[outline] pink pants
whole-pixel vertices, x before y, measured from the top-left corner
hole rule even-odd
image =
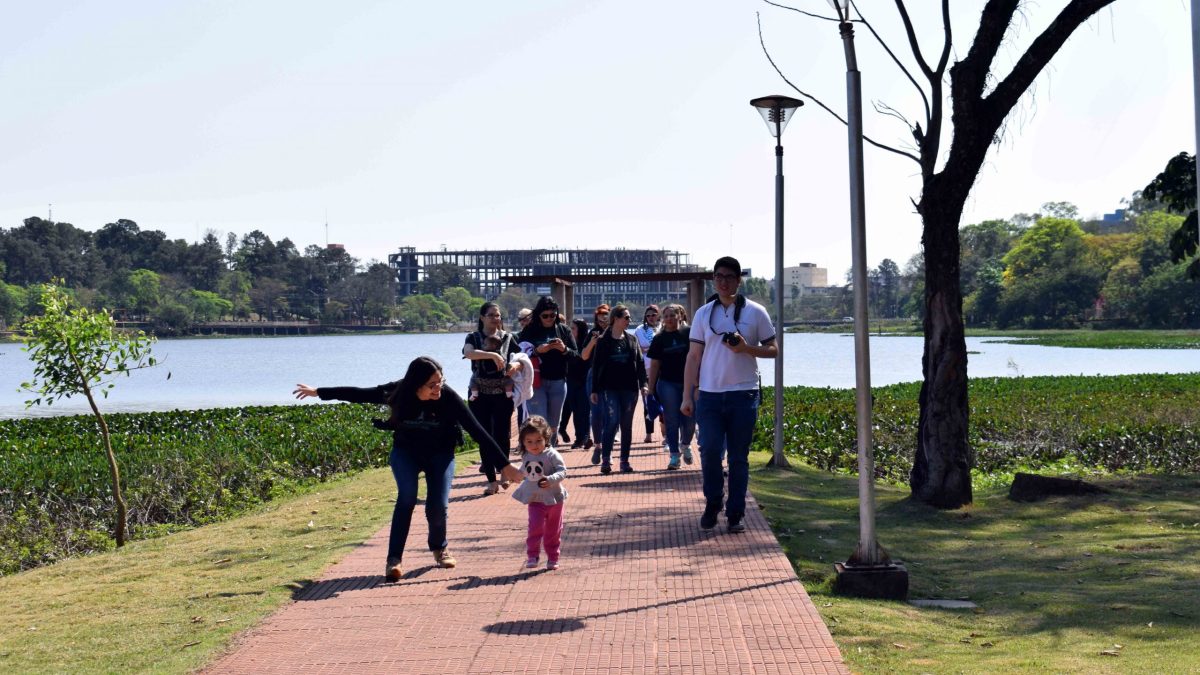
[[[528,506],[529,522],[527,540],[527,554],[529,558],[538,558],[543,543],[548,561],[558,561],[560,552],[561,536],[563,524],[563,502],[553,505],[548,505],[537,502],[530,502]]]

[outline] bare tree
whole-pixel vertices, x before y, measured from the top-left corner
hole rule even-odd
[[[1007,75],[996,74],[996,57],[1023,4],[1020,0],[988,0],[982,9],[979,25],[966,57],[950,65],[953,44],[948,0],[941,1],[943,41],[937,60],[932,66],[922,52],[904,0],[894,0],[905,30],[907,43],[924,83],[914,77],[858,10],[855,22],[867,28],[920,93],[925,107],[916,123],[885,105],[880,111],[908,123],[917,154],[893,148],[864,137],[866,142],[917,162],[923,184],[919,201],[913,202],[921,217],[925,267],[923,379],[916,453],[909,483],[914,497],[940,508],[955,508],[972,502],[970,471],[974,458],[968,440],[967,353],[965,344],[959,269],[959,225],[965,203],[991,146],[1000,138],[1006,118],[1060,48],[1082,23],[1115,0],[1069,0],[1045,29],[1033,39]],[[949,103],[952,128],[948,153],[942,153],[945,103]],[[828,106],[788,82],[795,90],[835,115]],[[810,13],[767,1],[771,5],[815,16]],[[949,93],[943,90],[949,72]]]

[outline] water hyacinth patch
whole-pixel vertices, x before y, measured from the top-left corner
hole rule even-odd
[[[970,445],[974,454],[976,472],[986,474],[1005,471],[1019,465],[1040,466],[1075,457],[1082,467],[1111,470],[1200,472],[1200,374],[1093,377],[981,378],[970,381]],[[857,470],[854,390],[791,387],[784,392],[784,445],[788,453],[824,470],[852,472]],[[873,434],[877,478],[906,482],[915,449],[920,383],[907,383],[874,389]],[[764,405],[759,419],[752,449],[770,451],[774,424],[772,405]],[[772,400],[769,388],[763,400]]]
[[[345,404],[238,408],[109,415],[114,445],[122,458],[131,533],[134,538],[222,519],[249,506],[292,491],[297,484],[324,480],[339,473],[386,465],[391,435],[374,429],[369,420],[383,414],[375,407]],[[0,421],[0,575],[107,547],[107,514],[111,512],[108,471],[91,415]]]

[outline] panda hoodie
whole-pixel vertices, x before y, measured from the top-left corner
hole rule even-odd
[[[513,498],[525,504],[538,503],[553,505],[564,502],[568,494],[562,484],[566,476],[565,462],[557,451],[548,447],[541,454],[523,453],[521,460],[521,466],[526,478],[512,493]],[[549,482],[547,487],[542,488],[537,485],[540,478],[546,478]]]

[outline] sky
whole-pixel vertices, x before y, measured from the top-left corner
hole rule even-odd
[[[340,243],[362,261],[383,260],[398,248],[662,248],[685,252],[702,267],[731,252],[758,276],[774,276],[774,141],[749,99],[770,94],[796,95],[768,63],[758,33],[787,79],[840,112],[845,110],[845,63],[836,24],[751,0],[534,0],[443,3],[359,0],[348,2],[221,0],[189,3],[65,1],[9,4],[0,32],[0,227],[16,227],[27,217],[40,215],[93,231],[121,217],[193,242],[209,230],[242,235],[254,229],[298,245]],[[1159,173],[1172,155],[1195,149],[1189,12],[1187,0],[1117,1],[1076,32],[1010,118],[971,195],[962,224],[1034,211],[1047,201],[1072,201],[1087,218],[1110,212]],[[800,109],[784,133],[786,215],[784,265],[815,262],[837,283],[851,265],[846,130],[835,118],[811,103]],[[888,257],[902,265],[919,250],[920,223],[912,205],[921,188],[915,162],[866,147],[867,255],[870,266]],[[855,41],[863,85],[865,134],[897,148],[913,139],[902,122],[871,110],[877,100],[918,120],[921,108],[916,92],[867,31],[860,27]],[[997,61],[1002,74],[1065,1],[1043,0],[1028,5]],[[862,0],[866,17],[911,69],[913,62],[892,2]],[[936,2],[908,2],[928,60],[936,61],[942,35]],[[957,2],[952,9],[956,56],[967,53],[981,2]],[[792,6],[829,16],[827,0],[796,0]]]

